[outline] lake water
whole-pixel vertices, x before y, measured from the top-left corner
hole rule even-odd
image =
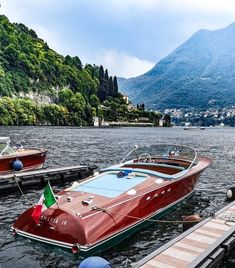
[[[13,141],[24,140],[23,144],[31,146],[44,147],[48,149],[48,157],[45,166],[52,167],[74,165],[82,163],[90,163],[97,164],[100,168],[119,162],[135,144],[139,145],[161,143],[184,144],[194,148],[201,154],[211,157],[213,161],[213,165],[203,173],[192,197],[178,206],[175,211],[164,218],[170,220],[180,220],[181,216],[197,213],[203,217],[207,217],[227,204],[225,197],[226,189],[235,184],[235,128],[211,128],[204,130],[186,131],[181,128],[105,128],[101,129],[89,128],[45,127],[0,127],[0,136],[10,136]],[[77,256],[58,248],[52,247],[37,243],[21,238],[14,239],[9,230],[15,219],[27,208],[33,203],[37,202],[42,192],[42,188],[37,190],[29,190],[24,193],[29,201],[18,193],[0,197],[0,267],[77,267],[80,260]],[[118,245],[100,254],[115,267],[130,267],[130,264],[139,260],[182,232],[182,226],[169,224],[165,225],[156,223],[140,230]],[[235,267],[235,251],[232,251],[227,260],[222,263],[220,267]],[[58,191],[62,186],[55,186],[53,190]]]

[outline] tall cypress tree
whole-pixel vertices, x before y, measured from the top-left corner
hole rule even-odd
[[[102,82],[99,88],[98,94],[97,94],[101,102],[104,102],[102,101],[106,100],[108,94],[107,90],[106,83],[103,82],[103,84]]]
[[[109,78],[109,96],[114,97],[114,86],[113,81],[111,75]]]
[[[114,97],[117,97],[118,95],[118,87],[117,78],[118,77],[114,76],[113,84],[114,92]]]
[[[104,78],[104,70],[102,64],[99,69],[99,82],[101,83]]]
[[[108,71],[106,68],[104,77],[107,82],[109,78]]]
[[[97,94],[101,102],[105,100],[106,100],[108,93],[107,87],[108,85],[108,81],[106,81],[105,77],[106,73],[106,71],[104,75],[104,70],[102,65],[101,64],[99,71],[99,80],[100,84]]]
[[[110,95],[109,82],[109,78],[108,71],[106,68],[104,78],[105,87],[107,92],[108,97]]]

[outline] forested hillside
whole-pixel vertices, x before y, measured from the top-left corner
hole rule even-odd
[[[124,103],[122,95],[118,93],[117,78],[108,76],[108,70],[104,70],[102,66],[89,65],[83,66],[79,57],[63,56],[48,47],[46,42],[39,38],[33,29],[28,29],[25,25],[16,23],[10,23],[8,19],[4,16],[0,16],[0,115],[0,125],[7,125],[43,124],[62,125],[88,125],[92,124],[92,117],[99,113],[102,117],[102,112],[98,108],[101,103],[106,101],[106,105],[113,101],[119,105]]]
[[[100,120],[113,121],[122,121],[141,122],[141,118],[149,123],[153,123],[157,126],[162,115],[151,112],[145,111],[144,105],[138,107],[131,106],[124,100],[123,95],[118,92],[118,87],[117,78],[109,76],[108,71],[101,66],[97,66],[89,64],[83,65],[78,56],[72,57],[68,55],[64,57],[48,47],[46,42],[38,37],[34,30],[27,28],[24,24],[12,23],[4,16],[0,16],[0,125],[62,125],[81,126],[93,125],[93,120],[94,116],[98,116]],[[170,126],[170,118],[165,118],[165,125]]]

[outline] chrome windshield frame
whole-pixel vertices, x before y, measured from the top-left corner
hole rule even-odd
[[[191,162],[188,168],[186,169],[190,169],[195,163],[198,155],[196,150],[190,147],[185,145],[173,144],[151,144],[153,145],[137,146],[136,144],[134,149],[133,149],[129,152],[127,154],[122,160],[121,163],[122,163],[126,162],[128,157],[132,154],[135,154],[137,160],[139,156],[138,153],[138,149],[145,149],[146,147],[146,151],[149,148],[156,147],[160,147],[160,146],[164,148],[164,145],[168,150],[168,154],[171,147],[172,148],[184,148],[192,152],[192,157],[191,159],[187,159]]]
[[[16,152],[10,145],[10,138],[8,137],[0,137],[0,144],[4,144],[5,146],[0,153],[0,155],[1,157],[4,153],[5,152],[8,150],[10,150],[11,153],[15,153]]]

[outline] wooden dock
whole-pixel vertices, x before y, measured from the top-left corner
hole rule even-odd
[[[97,169],[97,165],[77,165],[75,166],[70,166],[66,167],[56,168],[41,169],[28,171],[16,172],[9,174],[4,175],[0,175],[0,194],[5,193],[18,191],[20,187],[22,189],[36,187],[42,187],[46,184],[47,180],[50,180],[51,184],[59,183],[67,181],[71,181],[83,179],[93,174],[94,170]]]
[[[207,218],[169,242],[152,253],[134,265],[132,267],[139,268],[190,268],[197,267],[195,268],[215,267],[230,250],[235,244],[235,201],[234,201],[216,213],[214,216]]]

